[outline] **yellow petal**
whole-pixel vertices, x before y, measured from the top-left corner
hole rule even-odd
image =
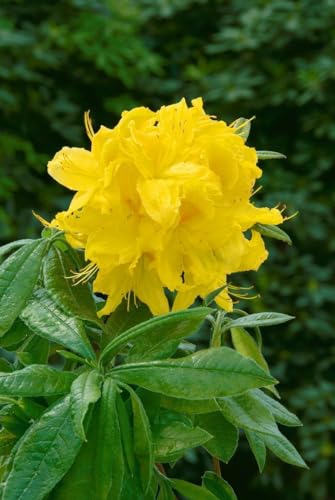
[[[178,217],[180,204],[180,190],[178,184],[168,180],[158,179],[140,181],[137,187],[144,209],[153,220],[166,227],[171,227],[176,221]]]
[[[68,211],[71,212],[75,211],[81,208],[90,200],[94,193],[95,189],[93,188],[86,191],[80,191],[76,193],[71,201]]]
[[[224,289],[215,299],[215,300],[220,307],[224,310],[228,312],[231,312],[233,309],[233,302],[229,294],[227,289]]]
[[[146,303],[154,315],[158,315],[167,314],[169,311],[169,304],[164,292],[163,286],[154,268],[150,264],[149,258],[143,257],[134,271],[134,292],[142,302]]]
[[[196,98],[194,98],[191,102],[193,106],[194,107],[200,109],[202,112],[203,110],[203,99],[200,97]]]
[[[259,208],[249,203],[239,213],[239,220],[243,231],[250,228],[256,223],[277,225],[283,222],[283,218],[280,211],[278,209],[274,208],[271,209],[266,207]]]
[[[159,254],[156,263],[156,268],[160,279],[164,285],[171,290],[174,290],[178,288],[182,285],[182,274],[184,269],[183,262],[183,250],[178,237],[171,238]]]
[[[183,162],[174,163],[167,168],[163,173],[164,178],[168,178],[173,179],[176,181],[185,180],[192,180],[196,179],[199,181],[204,180],[209,178],[211,173],[205,165],[195,163],[188,161]]]
[[[251,240],[245,239],[244,246],[244,253],[242,256],[239,268],[237,271],[241,271],[258,270],[261,264],[266,260],[268,256],[268,252],[265,248],[264,242],[261,235],[256,231],[252,231],[252,236]]]
[[[185,309],[191,305],[192,305],[195,300],[199,294],[199,288],[196,286],[191,288],[182,290],[177,292],[173,305],[172,311],[176,311]]]
[[[99,317],[109,314],[114,311],[121,302],[125,295],[129,292],[131,284],[131,278],[126,266],[119,266],[108,272],[101,271],[100,269],[93,284],[94,291],[104,293],[108,295],[106,303],[102,309],[98,313]]]
[[[137,261],[139,252],[137,243],[138,219],[130,214],[125,207],[119,207],[119,212],[116,211],[111,214],[101,215],[98,227],[93,231],[90,232],[86,247],[86,255],[87,259],[96,262],[100,269],[104,263],[109,267],[114,265],[125,264],[131,265],[133,261]]]
[[[238,162],[233,150],[229,149],[224,143],[220,142],[212,142],[208,147],[209,165],[212,170],[220,177],[222,184],[223,190],[231,190],[236,183],[239,176]]]
[[[98,161],[103,159],[103,153],[106,147],[106,145],[109,141],[113,140],[116,134],[114,130],[106,127],[102,125],[99,130],[92,136],[91,150],[94,158]]]
[[[99,167],[91,152],[81,148],[75,148],[63,147],[54,157],[51,161],[48,162],[48,173],[59,183],[72,190],[83,191],[91,189],[97,182],[100,176],[99,173]]]

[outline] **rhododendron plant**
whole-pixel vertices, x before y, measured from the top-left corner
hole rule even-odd
[[[305,468],[304,460],[276,425],[300,426],[298,418],[278,402],[277,380],[272,376],[262,352],[261,328],[293,320],[284,313],[268,312],[249,314],[234,306],[239,293],[234,273],[258,269],[268,256],[263,237],[271,237],[290,243],[288,235],[277,226],[284,221],[280,209],[256,206],[256,181],[263,175],[258,161],[284,156],[270,151],[258,151],[246,144],[251,120],[239,119],[230,125],[205,113],[201,99],[195,99],[189,107],[184,99],[176,104],[164,106],[155,112],[143,107],[124,112],[115,128],[102,127],[95,133],[88,112],[84,121],[91,144],[90,150],[64,146],[48,164],[48,173],[58,182],[75,193],[67,210],[56,214],[50,223],[36,215],[45,226],[40,239],[15,241],[0,248],[0,343],[3,358],[0,362],[0,471],[2,500],[64,500],[75,498],[86,500],[173,499],[179,495],[192,500],[237,500],[233,488],[221,476],[220,462],[228,462],[236,452],[241,428],[261,471],[265,465],[267,448],[287,463]],[[173,477],[173,466],[189,449],[201,447],[212,457],[212,471],[205,472],[198,485]]]

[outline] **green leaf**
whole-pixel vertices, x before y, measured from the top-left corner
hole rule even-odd
[[[97,498],[95,495],[95,487],[93,474],[94,464],[94,457],[98,447],[96,442],[94,440],[94,432],[92,428],[94,424],[91,419],[91,425],[87,433],[88,438],[88,442],[83,444],[72,466],[60,482],[56,486],[47,500],[89,500]],[[93,417],[96,415],[94,412]]]
[[[70,404],[70,398],[66,397],[59,402],[42,415],[41,419],[32,425],[20,441],[14,457],[12,466],[3,488],[2,500],[42,500],[60,480],[71,466],[79,450],[82,443],[74,431],[71,415]]]
[[[68,253],[62,253],[59,249],[52,247],[45,261],[44,270],[44,281],[46,289],[58,306],[71,316],[73,316],[100,324],[102,323],[98,318],[96,312],[96,308],[94,299],[88,284],[74,284],[70,278],[72,272],[75,268],[75,264]]]
[[[149,360],[153,359],[157,356],[168,356],[171,352],[171,346],[173,351],[177,348],[175,341],[180,340],[192,334],[199,325],[212,310],[208,308],[194,308],[188,310],[175,312],[162,316],[158,316],[139,324],[124,332],[114,339],[106,346],[101,355],[101,361],[108,355],[109,358],[118,353],[120,349],[130,342],[134,342],[137,338],[139,341],[132,349],[130,355],[134,359],[145,359]]]
[[[134,476],[135,465],[134,442],[133,430],[130,421],[130,416],[127,409],[126,405],[120,396],[116,401],[118,416],[119,414],[119,422],[123,448],[123,453],[129,470],[131,475]]]
[[[183,480],[177,479],[170,479],[169,481],[173,488],[184,496],[189,500],[218,500],[218,497],[212,493],[208,490],[202,487],[188,482]]]
[[[52,500],[71,500],[78,499],[83,500],[104,499],[119,500],[124,474],[124,463],[119,418],[116,400],[121,397],[116,383],[109,378],[103,383],[101,399],[95,404],[87,433],[87,442],[83,444],[79,454],[72,467],[57,487],[52,496]]]
[[[271,373],[270,372],[268,365],[263,355],[260,347],[252,335],[243,328],[239,327],[231,328],[231,334],[232,342],[235,348],[238,352],[244,356],[254,360],[257,364],[261,366],[267,373]],[[276,389],[273,385],[272,387],[267,388],[276,395],[279,395]]]
[[[51,227],[45,227],[42,229],[41,236],[42,238],[46,239],[50,238],[54,236],[55,236],[58,232],[60,236],[60,234],[62,233],[55,228]]]
[[[297,416],[288,410],[280,403],[260,390],[255,390],[254,395],[260,399],[268,408],[271,412],[277,422],[283,425],[288,426],[296,427],[297,426],[301,426],[302,424]]]
[[[24,433],[29,425],[23,414],[22,418],[22,412],[18,411],[17,413],[18,407],[17,409],[16,403],[12,404],[9,404],[1,408],[0,413],[0,423],[4,428],[17,437],[21,437]]]
[[[181,340],[189,336],[197,330],[202,322],[211,310],[208,308],[203,308],[199,307],[173,313],[167,315],[159,318],[155,318],[147,322],[146,330],[131,349],[127,358],[127,362],[132,362],[159,359],[163,359],[172,356],[175,352]],[[141,326],[146,327],[142,322]]]
[[[270,151],[259,151],[261,150],[257,151],[256,152],[258,160],[280,159],[286,159],[287,157],[283,154],[278,152]]]
[[[56,370],[57,369],[44,365],[32,365],[23,369],[7,374],[0,373],[0,394],[11,396],[30,396],[34,397],[59,395],[66,394],[70,389],[72,383],[76,376],[75,373]]]
[[[0,424],[2,428],[13,435],[17,439],[21,438],[26,431],[28,427],[28,424],[21,421],[14,415],[10,415],[6,416],[0,415]]]
[[[253,453],[257,463],[260,472],[262,472],[264,468],[266,460],[266,447],[264,442],[264,438],[262,435],[252,431],[245,430],[245,434],[248,441],[250,447]]]
[[[160,403],[162,407],[181,413],[192,414],[204,414],[219,411],[220,409],[215,399],[193,400],[164,396],[162,395],[160,399]]]
[[[214,397],[221,397],[242,392],[251,388],[271,385],[277,381],[264,372],[257,364],[233,350],[226,347],[205,349],[183,358],[130,364],[118,366],[110,372],[112,376],[127,383],[136,384],[151,391],[174,397],[197,400],[198,399],[208,399]]]
[[[155,461],[164,463],[173,461],[175,456],[182,455],[188,449],[203,445],[211,439],[212,435],[199,427],[193,427],[192,421],[188,418],[177,413],[164,410],[160,412],[159,417],[153,424],[152,428],[155,454]]]
[[[283,435],[280,433],[275,436],[266,435],[262,436],[267,447],[278,457],[283,461],[289,464],[304,468],[308,468],[308,467],[296,449],[290,441]]]
[[[4,455],[0,457],[0,473],[1,487],[2,489],[2,484],[4,483],[4,479],[7,475],[11,465],[11,457],[14,453],[15,447],[17,446],[17,442],[13,444],[13,448],[10,450]]]
[[[85,432],[83,423],[90,404],[94,403],[99,400],[101,393],[100,387],[102,382],[102,375],[94,370],[83,372],[72,384],[70,393],[71,403],[71,410],[75,431],[82,440],[86,440]]]
[[[252,120],[241,117],[242,118],[238,118],[233,124],[233,126],[236,130],[235,133],[243,138],[244,142],[246,142],[249,136],[249,135],[251,128],[251,121]]]
[[[13,403],[17,404],[18,402],[18,400],[14,398],[9,397],[1,395],[0,398],[0,405],[4,404]]]
[[[14,400],[14,402],[6,406],[11,406],[12,408],[12,413],[18,417],[22,422],[28,423],[29,421],[29,419],[22,409],[21,406],[17,400]],[[4,409],[6,408],[2,408],[1,413]],[[11,412],[7,413],[10,414],[10,413]]]
[[[219,412],[198,415],[196,421],[199,426],[214,437],[204,444],[204,446],[209,453],[213,456],[226,463],[228,463],[234,454],[236,450],[238,442],[238,437],[239,437],[237,428],[225,419],[223,415]]]
[[[152,318],[152,315],[148,307],[144,304],[140,302],[136,305],[133,302],[129,303],[127,299],[124,299],[114,312],[113,311],[107,321],[105,326],[110,338],[115,338],[123,332],[135,326]]]
[[[231,486],[222,478],[218,476],[213,472],[207,471],[204,475],[202,481],[202,485],[219,499],[222,500],[238,500]]]
[[[56,343],[60,344],[82,356],[89,359],[95,359],[95,355],[91,345],[87,338],[83,324],[80,320],[64,312],[52,299],[43,288],[34,293],[34,294],[21,314],[21,318],[32,331],[37,335]]]
[[[0,358],[0,372],[11,373],[13,370],[13,366],[10,362],[3,358]]]
[[[292,241],[288,234],[280,228],[276,226],[272,225],[256,224],[251,228],[257,231],[261,234],[266,237],[268,237],[282,241],[290,245],[292,244]]]
[[[32,335],[32,336],[28,338],[16,353],[17,357],[22,364],[26,366],[34,364],[46,364],[48,360],[49,355],[50,345],[49,341],[36,335]]]
[[[20,398],[17,403],[22,411],[23,411],[30,421],[39,419],[46,409],[45,406],[43,406],[32,399],[28,398]]]
[[[239,327],[231,328],[231,334],[232,342],[235,348],[238,352],[244,356],[254,360],[257,364],[261,366],[268,374],[269,372],[268,365],[262,354],[262,353],[257,343],[254,339],[244,328]]]
[[[28,239],[20,239],[22,240],[17,240],[6,244],[0,247],[0,262],[8,255],[6,254],[12,253],[12,251],[16,250],[21,247],[29,243],[31,243],[35,241],[36,240]]]
[[[137,395],[139,396],[144,407],[147,415],[148,415],[149,421],[154,421],[158,416],[160,410],[161,404],[161,395],[150,391],[148,391],[142,388],[138,388],[136,391]]]
[[[160,487],[158,496],[157,500],[176,500],[176,498],[172,490],[170,483],[166,480],[159,478],[159,485]],[[124,500],[128,500],[128,497],[127,499]]]
[[[158,487],[158,481],[156,475],[153,474],[151,484],[150,484],[148,492],[145,495],[145,500],[155,500],[157,499]]]
[[[5,396],[0,396],[0,404],[5,404],[10,403],[16,405],[16,412],[14,408],[14,413],[22,420],[26,422],[30,422],[39,418],[45,410],[45,406],[43,406],[35,402],[33,399],[25,398],[16,399]]]
[[[101,428],[98,439],[95,441],[99,443],[104,439],[107,439],[102,451],[96,457],[94,476],[96,478],[97,494],[97,498],[104,498],[104,496],[109,490],[109,498],[114,499],[118,499],[120,495],[122,487],[124,472],[124,461],[119,419],[116,401],[120,396],[119,389],[113,380],[107,379],[104,384],[103,389],[103,399],[101,400],[98,424]],[[104,479],[103,484],[99,484],[102,476]],[[110,452],[113,447],[113,453]]]
[[[64,358],[70,360],[77,362],[81,364],[88,364],[87,360],[71,352],[65,350],[57,349],[57,351],[56,352]],[[89,366],[91,366],[90,363]]]
[[[142,488],[140,474],[131,475],[128,470],[125,475],[120,496],[118,500],[149,500],[155,500],[155,496],[150,496],[150,491],[145,495]],[[107,500],[114,500],[114,496],[109,496]],[[62,498],[58,500],[63,500]],[[86,500],[91,500],[90,498]]]
[[[39,275],[43,258],[47,250],[49,243],[47,240],[36,240],[23,246],[4,261],[0,267],[0,336],[7,332],[26,304],[33,291]]]
[[[126,390],[130,393],[133,415],[133,426],[134,448],[135,455],[138,461],[140,469],[140,474],[144,491],[148,491],[152,476],[154,462],[153,443],[149,420],[142,403],[137,394],[128,386],[126,386]]]
[[[17,441],[17,437],[5,429],[1,429],[0,434],[0,457],[9,455],[13,447]]]
[[[0,338],[0,346],[7,349],[18,344],[23,342],[31,333],[30,331],[23,321],[18,317],[14,322],[10,329]]]
[[[261,313],[252,314],[235,319],[225,325],[224,330],[226,330],[237,327],[250,328],[254,327],[269,326],[281,324],[294,319],[294,317],[282,313],[268,312]]]
[[[95,446],[99,443],[98,449],[95,455],[93,475],[92,479],[95,485],[96,493],[92,498],[108,498],[108,495],[117,500],[120,494],[122,486],[124,471],[124,459],[122,451],[122,443],[120,430],[119,417],[117,411],[116,399],[120,397],[117,385],[112,379],[106,379],[103,385],[102,394],[101,398],[98,404],[98,417],[94,421],[94,425],[98,428],[95,442]]]
[[[230,423],[239,428],[271,435],[278,435],[279,431],[271,412],[265,404],[253,394],[253,391],[249,391],[242,394],[235,396],[219,399],[218,403],[224,416]]]

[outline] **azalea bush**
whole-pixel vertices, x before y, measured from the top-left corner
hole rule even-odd
[[[0,248],[0,344],[6,357],[1,361],[0,388],[0,419],[1,487],[3,500],[26,499],[156,499],[237,499],[232,487],[221,476],[220,462],[227,463],[237,450],[239,438],[247,440],[261,472],[264,468],[267,449],[289,464],[306,468],[303,459],[277,426],[299,426],[301,421],[280,402],[277,384],[262,353],[261,327],[281,324],[294,318],[283,313],[269,312],[249,314],[238,308],[237,301],[252,294],[234,282],[234,273],[258,269],[268,256],[263,236],[291,243],[287,234],[277,226],[284,221],[283,209],[256,206],[257,181],[263,173],[257,161],[283,157],[278,152],[258,151],[246,145],[251,121],[241,118],[229,124],[205,113],[201,99],[195,99],[189,107],[184,100],[156,111],[141,107],[124,113],[115,128],[102,127],[95,133],[88,113],[84,121],[92,149],[63,147],[48,164],[48,173],[58,182],[75,193],[67,210],[56,214],[50,222],[35,214],[45,227],[40,239],[15,241]],[[206,471],[196,485],[173,476],[173,467],[188,451],[201,446],[212,459],[212,470]]]

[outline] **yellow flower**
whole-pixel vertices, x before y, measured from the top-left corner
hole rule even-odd
[[[276,208],[257,208],[250,201],[256,180],[263,174],[257,163],[256,151],[246,145],[234,128],[204,113],[201,99],[194,100],[189,108],[184,99],[176,104],[164,106],[156,112],[142,107],[123,113],[120,122],[112,129],[102,127],[94,134],[87,115],[86,123],[92,151],[78,148],[62,148],[48,164],[49,174],[60,183],[76,192],[68,210],[56,215],[52,225],[64,231],[71,245],[84,248],[86,258],[91,264],[83,273],[90,277],[95,270],[94,290],[108,295],[106,304],[100,314],[106,314],[114,310],[123,298],[131,292],[150,307],[153,314],[165,314],[169,308],[164,288],[177,292],[173,309],[187,308],[197,296],[204,296],[227,283],[227,276],[238,271],[256,270],[268,256],[261,235],[253,230],[249,239],[244,233],[257,223],[278,224],[284,220]],[[226,287],[217,298],[218,303],[227,310],[232,309],[232,301]]]

